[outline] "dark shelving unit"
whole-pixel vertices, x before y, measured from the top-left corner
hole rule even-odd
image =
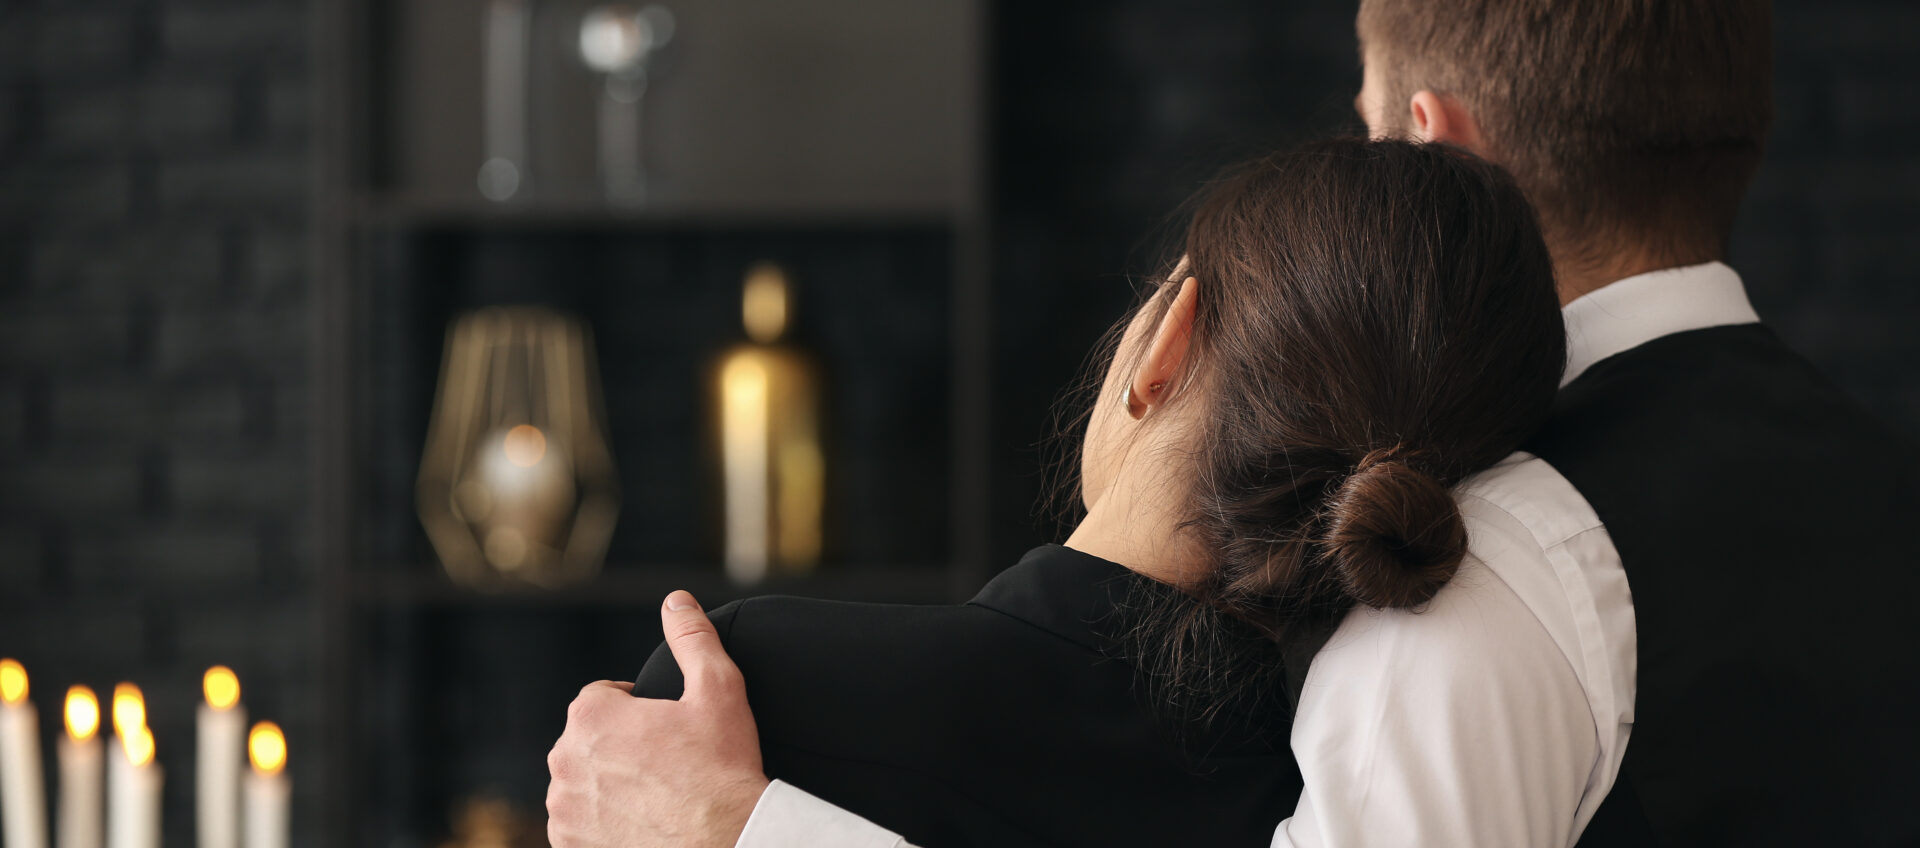
[[[620,573],[577,586],[537,592],[523,591],[479,592],[455,583],[437,572],[437,564],[421,564],[413,568],[363,577],[355,581],[351,602],[367,607],[409,608],[416,607],[472,608],[477,609],[609,607],[648,612],[675,588],[691,591],[709,607],[756,595],[804,595],[854,601],[938,603],[956,598],[956,592],[967,592],[940,563],[885,569],[840,569],[812,575],[775,577],[747,588],[733,584],[711,564],[692,565],[651,565],[620,569]]]
[[[670,589],[690,589],[710,608],[752,594],[788,594],[861,601],[936,603],[966,599],[990,576],[987,552],[988,317],[983,4],[954,3],[966,25],[940,35],[966,66],[928,69],[929,78],[958,80],[932,99],[964,130],[951,143],[951,183],[916,201],[879,190],[811,197],[803,179],[754,199],[751,184],[713,203],[687,196],[638,207],[610,205],[588,191],[553,189],[502,204],[452,186],[411,184],[406,157],[440,143],[457,150],[478,127],[409,128],[408,96],[422,55],[459,55],[458,45],[421,44],[420,21],[486,6],[445,0],[342,0],[321,5],[315,36],[320,107],[314,348],[316,494],[313,521],[321,567],[326,775],[321,819],[324,845],[437,846],[454,804],[476,793],[497,793],[537,816],[546,754],[573,691],[593,678],[631,676],[658,640],[656,606]],[[467,307],[533,300],[585,314],[597,333],[613,448],[626,494],[609,564],[593,582],[551,591],[477,591],[453,583],[433,560],[413,513],[412,488],[446,320]],[[744,265],[762,257],[791,263],[801,290],[801,340],[840,372],[828,395],[839,479],[830,476],[829,554],[815,572],[742,588],[726,580],[706,528],[693,413],[700,364],[731,337],[722,329]],[[881,0],[835,0],[822,13],[889,15]],[[783,133],[832,133],[834,124],[768,117]],[[676,317],[672,329],[654,332],[622,318],[654,310]],[[688,7],[687,51],[702,49],[697,3]],[[687,61],[688,86],[733,78],[711,66],[704,77]],[[552,0],[541,13],[559,20],[585,5]],[[924,61],[879,52],[868,61]]]

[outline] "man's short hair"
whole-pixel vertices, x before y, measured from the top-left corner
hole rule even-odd
[[[1489,156],[1509,168],[1533,202],[1556,245],[1598,252],[1630,240],[1674,261],[1722,257],[1741,199],[1759,163],[1772,118],[1771,13],[1768,0],[1362,0],[1357,27],[1371,60],[1380,63],[1392,120],[1404,122],[1410,96],[1423,88],[1458,98],[1477,120]]]

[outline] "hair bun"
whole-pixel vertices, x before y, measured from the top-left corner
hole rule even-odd
[[[1367,455],[1330,499],[1325,532],[1320,541],[1323,556],[1334,568],[1350,597],[1372,608],[1411,607],[1431,599],[1453,575],[1466,552],[1467,534],[1457,505],[1448,489],[1431,476],[1408,465],[1394,450],[1378,450]]]

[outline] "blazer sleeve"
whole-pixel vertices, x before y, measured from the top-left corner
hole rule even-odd
[[[914,848],[901,837],[782,781],[774,780],[758,801],[735,848]],[[658,646],[641,671],[632,690],[636,697],[677,700],[683,691],[683,676],[667,645]],[[724,646],[730,646],[735,623],[747,600],[726,604],[708,613]]]
[[[654,651],[635,680],[631,693],[636,697],[670,700],[678,700],[684,689],[683,676],[667,644],[662,642]],[[714,624],[723,647],[730,645],[734,621],[747,601],[739,600],[721,606],[707,614]]]

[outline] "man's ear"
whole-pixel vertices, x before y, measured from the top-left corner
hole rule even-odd
[[[1456,97],[1423,89],[1413,95],[1409,103],[1410,125],[1416,138],[1421,141],[1446,143],[1484,156],[1480,130],[1474,117]]]
[[[1181,282],[1173,301],[1155,330],[1146,352],[1132,380],[1132,396],[1135,402],[1149,407],[1162,403],[1174,388],[1172,384],[1185,362],[1196,312],[1198,280],[1190,276]]]

